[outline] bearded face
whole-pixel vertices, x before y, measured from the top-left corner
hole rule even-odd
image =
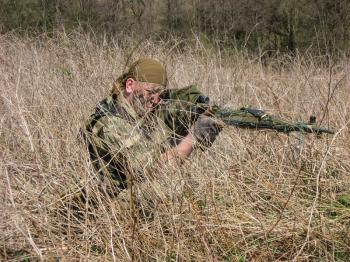
[[[159,96],[160,92],[165,88],[161,86],[155,86],[154,84],[150,83],[138,82],[138,87],[133,94],[132,99],[132,104],[137,114],[142,117],[146,115],[147,114],[152,113],[157,105],[160,101],[160,97]]]
[[[134,94],[132,98],[132,103],[133,107],[137,114],[138,115],[141,117],[143,117],[151,111],[150,108],[149,110],[147,105],[150,103],[145,99],[145,98],[143,94]]]

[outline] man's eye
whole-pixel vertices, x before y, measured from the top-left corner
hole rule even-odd
[[[146,91],[150,94],[155,94],[160,92],[162,90],[155,89],[151,89]]]

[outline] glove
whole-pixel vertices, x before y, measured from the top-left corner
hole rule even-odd
[[[200,115],[197,120],[194,124],[192,130],[192,131],[197,143],[202,147],[207,148],[205,147],[209,147],[213,144],[223,127],[223,125],[213,118],[204,115]]]

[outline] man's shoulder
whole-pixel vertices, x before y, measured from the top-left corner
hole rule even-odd
[[[92,130],[92,134],[100,139],[103,139],[104,143],[113,149],[117,144],[119,149],[121,146],[126,148],[138,143],[142,137],[141,133],[139,131],[131,122],[124,118],[119,115],[105,115],[98,120]]]
[[[98,104],[95,109],[95,115],[102,117],[109,115],[117,116],[122,114],[122,109],[123,105],[120,104],[115,98],[111,96],[107,96],[107,97],[101,100]]]
[[[95,108],[95,113],[91,114],[87,121],[86,125],[87,129],[92,131],[100,128],[104,126],[107,128],[111,126],[112,124],[117,126],[126,124],[128,118],[123,107],[115,98],[111,96],[107,96],[99,102]]]
[[[127,128],[128,130],[131,126],[130,122],[119,115],[118,114],[116,115],[107,115],[103,116],[97,121],[96,125],[102,127],[106,130],[109,129],[118,130],[122,132],[124,131],[127,132]]]

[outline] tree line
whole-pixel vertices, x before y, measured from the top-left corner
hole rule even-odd
[[[0,33],[14,31],[20,33],[46,33],[51,34],[58,30],[64,30],[68,32],[77,28],[85,30],[92,30],[98,34],[118,36],[145,37],[155,35],[161,37],[174,36],[182,38],[195,37],[204,42],[221,47],[243,48],[262,53],[288,52],[292,54],[298,51],[310,50],[322,54],[350,52],[350,0],[344,0],[83,0],[0,0]]]

